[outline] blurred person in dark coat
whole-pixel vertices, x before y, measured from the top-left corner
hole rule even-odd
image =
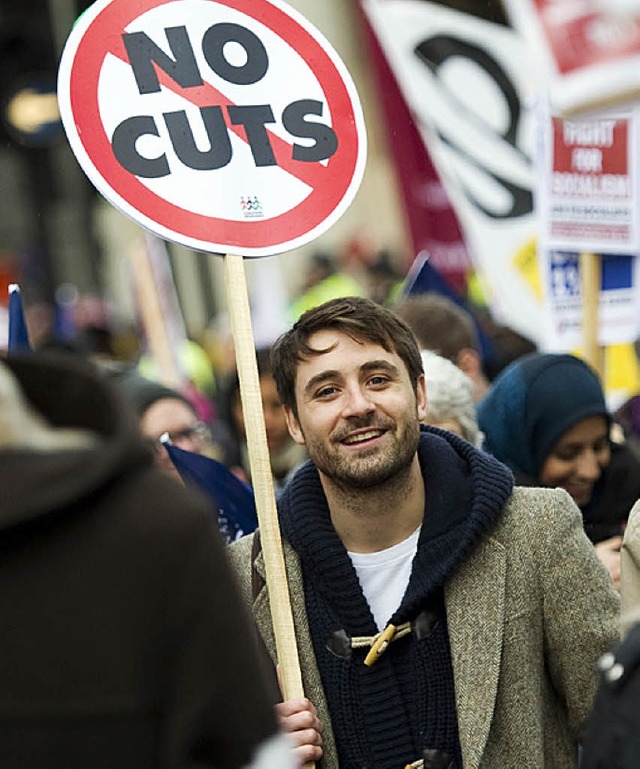
[[[0,644],[0,765],[5,769],[158,769],[164,768],[275,769],[292,766],[290,749],[278,732],[273,709],[276,694],[262,677],[255,637],[244,616],[209,502],[163,475],[153,464],[152,453],[139,436],[135,418],[108,383],[86,363],[36,356],[0,360],[0,607],[3,629]]]

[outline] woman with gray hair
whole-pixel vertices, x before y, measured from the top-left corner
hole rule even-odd
[[[484,437],[478,426],[473,398],[473,384],[470,378],[451,361],[429,350],[422,350],[421,354],[426,381],[427,397],[427,416],[424,423],[450,431],[466,439],[477,447],[481,448]]]

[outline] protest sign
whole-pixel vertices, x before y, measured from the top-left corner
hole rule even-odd
[[[639,237],[636,146],[639,138],[638,131],[639,115],[635,110],[592,113],[578,119],[564,119],[549,116],[542,118],[542,156],[540,166],[540,185],[537,203],[541,224],[541,241],[549,247],[604,253],[638,252]]]
[[[540,228],[538,255],[548,309],[545,345],[551,349],[562,350],[633,342],[640,332],[640,297],[637,253],[640,246],[640,227],[638,207],[638,161],[637,152],[639,117],[638,110],[630,108],[594,112],[571,118],[552,117],[545,108],[540,112],[540,170],[537,200]],[[597,255],[597,272],[592,297],[586,296],[584,280],[591,253]]]
[[[112,204],[159,236],[205,252],[259,256],[282,252],[309,242],[330,227],[348,207],[360,183],[365,164],[366,140],[362,112],[356,91],[348,72],[327,40],[301,16],[278,0],[98,0],[80,19],[68,39],[61,62],[58,89],[62,120],[74,153],[92,182]]]

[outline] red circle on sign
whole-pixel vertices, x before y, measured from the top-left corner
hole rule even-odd
[[[91,20],[77,43],[70,66],[67,84],[70,114],[79,142],[92,167],[85,170],[99,190],[117,206],[119,197],[125,204],[124,211],[147,227],[170,239],[207,250],[207,245],[248,256],[258,256],[287,250],[310,240],[333,223],[348,205],[360,181],[364,163],[365,139],[359,104],[354,89],[345,82],[346,71],[341,72],[325,44],[280,7],[266,0],[212,0],[212,5],[222,5],[258,21],[287,43],[306,63],[317,79],[329,106],[332,127],[338,138],[338,148],[325,164],[296,161],[285,155],[286,141],[273,147],[278,164],[313,188],[303,201],[281,215],[259,220],[240,221],[209,216],[194,212],[168,201],[151,190],[116,160],[101,118],[98,91],[100,75],[108,54],[129,62],[121,37],[127,26],[144,13],[178,0],[110,0]],[[189,101],[205,104],[215,89],[205,82],[202,86],[189,89]]]

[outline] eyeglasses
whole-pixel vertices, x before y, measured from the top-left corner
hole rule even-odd
[[[194,425],[188,426],[179,430],[164,433],[156,439],[149,439],[149,443],[158,451],[162,449],[162,439],[166,436],[169,442],[173,444],[178,445],[185,440],[189,440],[199,445],[204,444],[210,437],[210,432],[208,427],[203,421],[197,421]]]

